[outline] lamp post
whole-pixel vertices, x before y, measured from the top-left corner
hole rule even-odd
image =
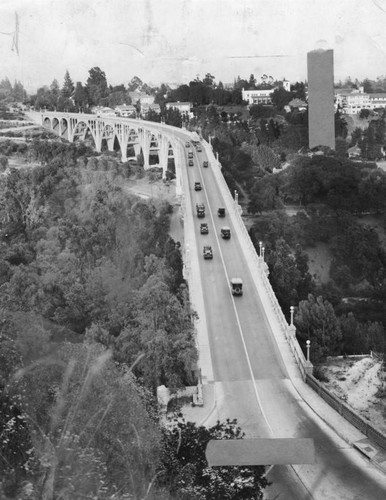
[[[310,360],[309,356],[310,346],[311,343],[310,340],[308,340],[306,341],[307,357],[307,362],[311,361]]]
[[[262,241],[259,241],[259,255],[261,258],[262,254]]]
[[[264,261],[264,256],[265,248],[263,245],[262,250],[262,258]]]
[[[295,306],[290,306],[291,324],[290,322],[291,327],[293,324],[294,307]]]

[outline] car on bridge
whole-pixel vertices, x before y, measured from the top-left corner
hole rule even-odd
[[[200,182],[195,182],[195,183],[194,187],[195,191],[199,191],[203,188],[202,187]]]
[[[205,205],[203,203],[197,204],[199,203],[196,203],[196,207],[197,217],[201,217],[201,218],[205,217]]]
[[[200,145],[197,145],[197,149],[196,147],[197,152],[202,152],[202,149]]]
[[[229,227],[227,226],[222,226],[220,230],[221,237],[224,239],[230,239],[231,237],[231,232]]]
[[[193,158],[193,151],[189,151],[188,156],[188,158]]]
[[[190,143],[188,142],[186,142],[185,145],[186,148],[190,148]]]
[[[207,161],[203,161],[203,167],[206,168],[209,166],[209,162]]]
[[[209,232],[208,224],[206,223],[201,223],[200,226],[200,233],[203,234],[208,234]]]
[[[194,163],[192,159],[190,159],[188,163],[189,166],[194,166]]]
[[[243,283],[241,278],[235,277],[230,279],[230,286],[232,295],[237,296],[241,296],[243,293]]]
[[[212,259],[213,257],[212,247],[210,246],[204,246],[203,249],[203,255],[204,259]]]
[[[217,213],[219,217],[225,217],[225,208],[218,208],[218,209]]]

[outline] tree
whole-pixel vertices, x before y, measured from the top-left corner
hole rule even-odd
[[[88,96],[86,88],[83,86],[81,82],[77,82],[76,85],[74,95],[74,100],[76,107],[84,110],[88,105]]]
[[[135,369],[135,373],[143,379],[146,385],[155,393],[158,386],[163,384],[174,390],[193,382],[193,373],[197,357],[191,320],[193,314],[188,304],[181,304],[176,297],[171,294],[163,277],[151,274],[138,293],[135,308],[135,322],[123,330],[117,341],[116,348],[118,358],[130,364],[141,354],[146,355]]]
[[[347,123],[345,119],[338,110],[337,110],[335,114],[335,137],[342,137],[344,140],[347,136],[348,132],[348,128]]]
[[[346,158],[347,156],[348,145],[346,141],[346,140],[341,137],[337,137],[335,143],[335,150],[338,157],[342,158]]]
[[[179,110],[171,107],[171,108],[165,110],[165,122],[166,124],[181,128],[182,124],[182,118],[181,114]]]
[[[283,87],[281,87],[276,89],[272,91],[271,98],[272,102],[276,108],[280,111],[283,110],[284,106],[286,105],[291,101],[293,97],[291,92],[286,91]]]
[[[103,99],[107,96],[108,92],[108,87],[105,73],[98,67],[94,67],[89,70],[89,76],[87,80],[86,87],[90,101],[91,105],[97,105],[101,104]]]
[[[256,85],[256,80],[253,74],[251,74],[249,80],[248,85],[249,89],[254,89]]]
[[[274,249],[267,254],[267,261],[270,272],[270,282],[283,311],[287,316],[290,307],[298,303],[299,298],[298,295],[297,286],[301,279],[301,274],[297,267],[296,260],[289,246],[282,237],[276,243]]]
[[[237,420],[218,421],[215,425],[209,428],[198,426],[192,422],[186,422],[179,414],[172,421],[172,427],[164,427],[163,431],[161,463],[157,484],[167,488],[175,498],[186,500],[190,499],[203,500],[233,499],[256,500],[263,498],[263,490],[269,484],[264,475],[264,466],[248,466],[208,467],[205,455],[205,450],[208,442],[213,439],[241,439],[245,436],[237,424]]]
[[[156,420],[150,415],[146,408],[151,402],[150,395],[136,384],[130,372],[112,361],[112,354],[96,343],[81,344],[63,344],[51,359],[47,359],[21,370],[17,383],[26,385],[21,398],[27,410],[29,426],[33,429],[33,439],[40,468],[33,481],[36,498],[54,499],[60,495],[64,498],[78,498],[91,495],[95,498],[110,498],[119,491],[121,495],[143,498],[151,486],[156,472],[160,447],[160,434]]]
[[[56,107],[60,96],[61,91],[60,90],[58,81],[55,79],[51,82],[50,88],[52,105],[55,107]]]
[[[207,86],[213,86],[215,77],[209,73],[207,73],[204,78],[202,83]]]
[[[74,90],[74,85],[68,70],[67,69],[64,78],[64,82],[61,91],[61,95],[64,99],[68,99],[71,97]]]
[[[358,127],[357,127],[352,131],[351,136],[350,147],[353,146],[357,145],[360,140],[361,140],[362,136],[362,130]]]
[[[257,147],[256,152],[253,158],[262,169],[268,172],[272,173],[274,169],[280,167],[280,159],[276,156],[271,148],[263,144]]]
[[[361,119],[365,119],[369,118],[370,114],[370,110],[368,109],[361,109],[360,113],[359,114],[359,118]]]
[[[130,91],[134,91],[138,89],[141,90],[143,85],[143,83],[141,79],[139,77],[135,76],[134,76],[128,84],[128,90]]]
[[[7,77],[5,79],[1,80],[0,85],[0,100],[5,99],[9,100],[12,96],[12,85]]]
[[[372,93],[373,91],[373,85],[371,81],[367,78],[365,78],[362,83],[363,88],[363,92],[366,93]]]
[[[290,89],[293,96],[293,98],[297,98],[302,100],[305,101],[306,99],[306,87],[304,82],[296,82],[295,84],[291,85]]]
[[[12,92],[12,96],[14,100],[20,102],[24,102],[26,97],[26,93],[22,84],[20,81],[15,80]]]
[[[321,296],[315,298],[313,294],[309,294],[308,299],[300,302],[295,317],[294,322],[297,329],[297,335],[304,350],[306,340],[311,340],[311,362],[318,364],[325,360],[327,356],[331,356],[339,354],[342,335],[340,325],[333,308],[331,304]]]

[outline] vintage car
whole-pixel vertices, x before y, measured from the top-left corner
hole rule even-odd
[[[212,259],[213,257],[212,247],[210,246],[204,246],[203,249],[203,255],[204,259]]]
[[[243,293],[243,283],[241,278],[238,278],[234,277],[236,278],[231,278],[230,282],[230,286],[232,295],[239,296],[241,296]]]
[[[224,239],[230,239],[231,237],[231,232],[229,227],[227,226],[222,226],[220,230],[221,237]]]
[[[200,233],[203,234],[208,234],[209,232],[208,224],[206,223],[201,223],[200,226]]]

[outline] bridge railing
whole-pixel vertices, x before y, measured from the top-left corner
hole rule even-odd
[[[301,348],[298,343],[295,333],[295,328],[293,324],[289,325],[284,315],[268,278],[268,267],[263,257],[257,254],[256,249],[245,226],[244,222],[241,216],[241,209],[232,196],[221,171],[222,166],[214,154],[211,145],[203,139],[203,144],[211,167],[223,195],[226,207],[242,246],[250,272],[260,296],[267,319],[276,338],[280,339],[280,335],[284,335],[290,347],[304,380],[306,375],[312,373],[312,364],[305,357]]]

